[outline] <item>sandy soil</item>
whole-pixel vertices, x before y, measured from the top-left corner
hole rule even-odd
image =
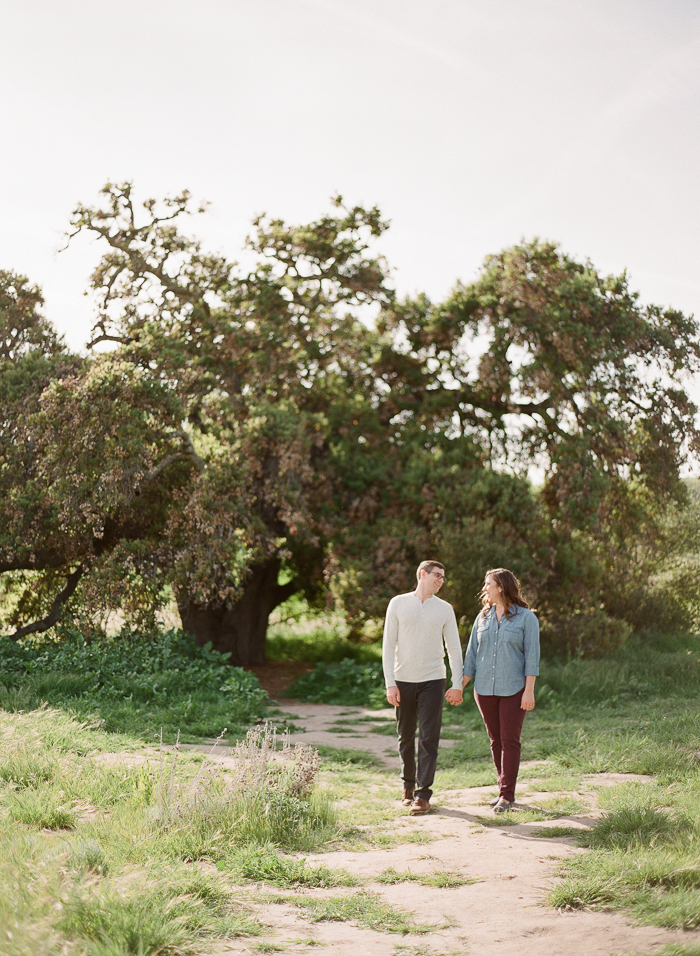
[[[655,953],[661,946],[676,943],[700,945],[700,932],[675,932],[633,925],[623,915],[591,912],[560,913],[543,903],[554,881],[558,860],[581,852],[566,839],[537,837],[532,831],[549,825],[543,822],[487,828],[481,822],[492,813],[486,802],[495,792],[492,787],[435,792],[433,811],[426,817],[410,818],[399,802],[398,762],[393,737],[369,733],[357,718],[389,716],[388,712],[280,701],[281,709],[299,729],[291,740],[370,751],[396,772],[397,794],[395,822],[386,825],[399,836],[425,829],[433,839],[425,844],[401,843],[395,847],[357,852],[339,851],[307,856],[307,860],[349,870],[370,881],[366,887],[391,904],[411,913],[416,921],[436,926],[434,933],[401,937],[360,928],[346,922],[309,923],[294,905],[268,903],[255,912],[273,931],[262,940],[235,940],[216,949],[217,956],[263,952],[267,943],[294,954],[320,952],[341,956],[421,956],[445,954],[452,956],[616,956]],[[453,888],[433,888],[410,882],[384,886],[371,880],[389,867],[420,873],[443,869],[458,872],[476,882]],[[598,816],[595,787],[634,779],[649,779],[628,774],[602,774],[584,777],[578,795],[589,809],[584,814],[557,819],[550,825],[586,827]],[[517,804],[523,807],[554,797],[521,784]],[[331,896],[354,891],[353,890],[306,891],[311,896]],[[226,749],[221,747],[216,759],[227,762]]]

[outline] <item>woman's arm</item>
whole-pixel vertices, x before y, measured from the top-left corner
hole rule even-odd
[[[476,636],[479,618],[478,614],[472,628],[467,648],[465,654],[463,669],[463,689],[471,677],[475,676],[476,668],[476,645],[477,641]]]
[[[526,684],[521,697],[521,708],[526,711],[530,711],[534,709],[535,705],[534,689],[536,680],[536,675],[526,675]]]

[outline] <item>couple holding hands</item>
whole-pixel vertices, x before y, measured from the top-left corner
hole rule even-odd
[[[383,640],[383,666],[389,704],[396,707],[399,755],[401,762],[404,804],[412,816],[429,813],[441,730],[443,698],[453,705],[462,704],[464,687],[474,677],[474,696],[489,736],[500,792],[492,807],[497,814],[512,809],[520,760],[520,737],[525,714],[535,707],[534,686],[539,670],[539,623],[522,595],[519,582],[512,572],[503,568],[488,570],[480,593],[483,607],[474,622],[463,663],[454,607],[436,596],[445,580],[445,567],[437,561],[422,561],[417,570],[417,586],[415,591],[395,596],[388,605]],[[444,646],[447,650],[453,686],[445,694],[446,676]],[[415,739],[416,725],[419,733],[417,761]]]

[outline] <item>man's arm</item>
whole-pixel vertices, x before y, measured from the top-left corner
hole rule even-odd
[[[450,608],[451,612],[443,628],[443,638],[448,654],[452,682],[452,686],[447,692],[445,698],[447,702],[453,705],[461,704],[463,698],[461,685],[462,681],[462,669],[461,648],[458,629],[454,610]]]
[[[382,651],[382,661],[386,687],[387,699],[391,706],[397,706],[400,702],[400,694],[396,685],[394,672],[396,647],[398,639],[398,619],[395,608],[395,604],[393,600],[389,604],[385,620]]]

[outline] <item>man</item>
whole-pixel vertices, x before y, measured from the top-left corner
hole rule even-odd
[[[455,614],[451,605],[436,596],[445,580],[445,568],[440,562],[428,560],[421,562],[417,570],[417,587],[415,591],[396,596],[390,601],[386,617],[383,642],[383,667],[389,704],[396,707],[398,742],[402,770],[403,790],[402,802],[411,815],[421,815],[429,812],[439,744],[444,696],[451,705],[462,703],[462,656]],[[445,695],[446,675],[443,644],[447,648],[453,687]],[[416,763],[415,736],[417,723],[419,730],[417,768]]]

